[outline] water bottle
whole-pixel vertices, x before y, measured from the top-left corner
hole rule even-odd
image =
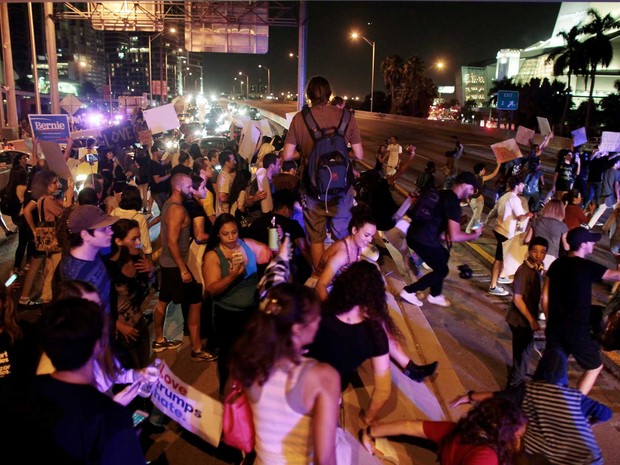
[[[269,227],[268,232],[268,238],[269,248],[273,251],[277,251],[279,247],[279,242],[278,231],[276,227],[275,216],[272,219],[271,223],[271,227]]]
[[[150,366],[146,368],[146,373],[142,376],[142,380],[140,386],[138,390],[138,394],[142,397],[146,398],[150,397],[159,377],[159,367],[163,361],[157,357]]]

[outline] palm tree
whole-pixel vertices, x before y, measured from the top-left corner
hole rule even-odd
[[[425,72],[425,65],[422,59],[416,56],[411,56],[405,63],[403,68],[402,91],[402,104],[407,107],[406,113],[416,116],[415,106],[423,89],[428,85],[425,81],[424,70]]]
[[[553,62],[553,72],[554,76],[558,76],[562,75],[566,72],[568,84],[566,91],[565,102],[564,108],[560,123],[562,130],[568,114],[568,110],[572,99],[571,92],[571,75],[586,74],[587,67],[586,62],[584,46],[578,39],[582,32],[578,26],[573,26],[568,33],[563,31],[558,34],[564,41],[564,45],[548,55],[546,62]]]
[[[403,75],[403,59],[398,55],[392,55],[384,59],[381,64],[381,70],[383,74],[384,80],[386,86],[391,100],[390,107],[390,113],[394,113],[399,104],[400,97],[396,94],[400,88]]]
[[[584,43],[585,54],[587,62],[588,72],[586,75],[586,85],[589,76],[590,82],[590,87],[588,103],[585,120],[585,126],[588,127],[590,121],[593,104],[593,93],[597,69],[601,67],[607,68],[611,63],[613,56],[613,49],[610,38],[605,34],[612,29],[616,29],[620,27],[620,21],[616,18],[612,17],[609,13],[602,18],[596,9],[588,9],[588,15],[591,19],[589,23],[583,26],[582,32],[591,36]]]

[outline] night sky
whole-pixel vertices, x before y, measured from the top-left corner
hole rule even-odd
[[[404,60],[413,55],[419,55],[429,66],[441,59],[446,65],[443,72],[429,71],[428,75],[439,85],[454,85],[455,71],[461,66],[495,58],[497,51],[503,48],[523,48],[550,37],[561,3],[525,2],[432,2],[428,1],[392,2],[338,2],[308,1],[309,26],[308,31],[307,76],[322,75],[330,80],[336,94],[363,97],[370,93],[371,46],[361,40],[357,42],[350,39],[350,32],[356,30],[376,44],[375,90],[386,91],[380,69],[381,60],[390,55],[398,53]],[[271,67],[271,83],[273,92],[296,91],[296,59],[288,57],[289,52],[297,53],[297,28],[271,27],[269,33],[269,52],[265,55],[229,54],[205,54],[205,89],[231,92],[234,78],[240,70],[249,75],[251,84],[257,84],[259,77],[266,84],[267,72],[257,67],[261,64]],[[235,92],[239,92],[238,81]]]

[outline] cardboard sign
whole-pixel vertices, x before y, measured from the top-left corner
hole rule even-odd
[[[102,136],[108,148],[117,147],[122,148],[134,144],[136,140],[135,133],[131,122],[127,121],[122,124],[117,126],[111,126],[101,131]]]
[[[58,143],[42,140],[44,141],[39,141],[39,146],[42,150],[50,170],[55,172],[60,178],[69,179],[72,175],[64,155]]]
[[[141,145],[146,146],[150,146],[152,142],[152,132],[149,130],[143,130],[138,132],[138,139]]]
[[[491,148],[499,164],[519,158],[523,156],[517,143],[514,139],[508,139],[508,140],[491,145]]]
[[[515,136],[515,139],[518,144],[526,145],[529,146],[531,142],[535,135],[535,131],[531,129],[521,126],[517,127],[517,132]]]
[[[146,122],[153,135],[169,130],[179,128],[180,124],[173,104],[169,104],[146,110],[143,113]]]
[[[545,136],[550,133],[551,133],[551,128],[549,122],[547,118],[539,117],[537,117],[540,133]]]
[[[34,138],[40,141],[47,141],[61,143],[61,142],[65,143],[70,136],[70,129],[68,117],[67,115],[38,115],[32,114],[28,116],[33,133]]]
[[[574,147],[577,147],[582,145],[588,142],[588,139],[586,133],[586,129],[587,128],[583,127],[578,129],[571,132],[571,133],[573,137],[573,143]]]
[[[601,141],[599,145],[599,150],[605,152],[620,152],[620,133],[616,132],[602,131]]]
[[[151,396],[152,401],[156,407],[187,430],[195,434],[214,446],[218,446],[222,431],[222,421],[223,407],[221,403],[202,393],[176,376],[164,362],[160,367],[160,376]]]

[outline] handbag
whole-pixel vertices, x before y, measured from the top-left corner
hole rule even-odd
[[[237,448],[246,453],[250,452],[254,449],[255,443],[255,434],[252,411],[248,400],[239,383],[234,382],[230,393],[225,397],[223,407],[222,434],[222,441],[230,446]]]
[[[54,221],[48,222],[44,221],[40,221],[38,225],[35,227],[34,234],[34,243],[37,251],[49,253],[56,253],[61,251],[57,236],[56,226]],[[43,204],[45,199],[43,199],[39,208],[39,217],[40,219],[44,218]]]

